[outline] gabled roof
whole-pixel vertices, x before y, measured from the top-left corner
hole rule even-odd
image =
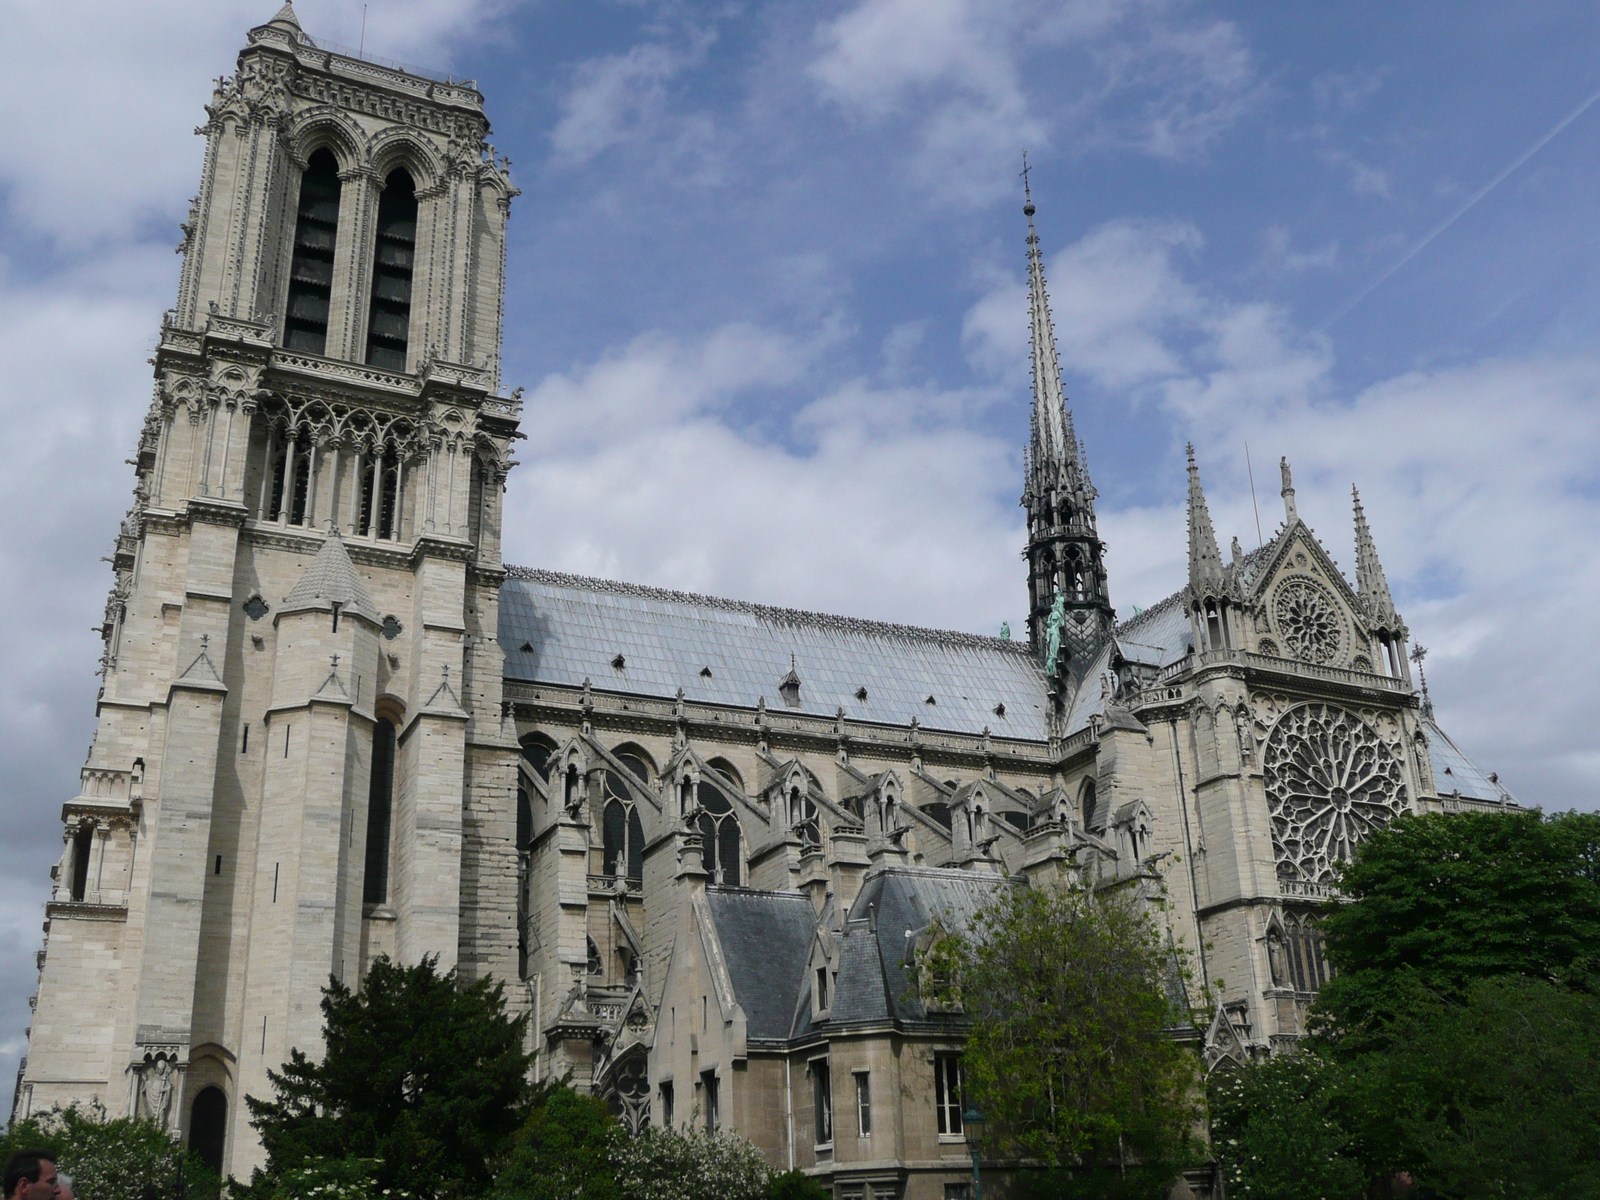
[[[580,686],[586,677],[597,690],[672,698],[680,686],[689,700],[753,708],[763,696],[776,711],[786,711],[777,689],[792,666],[800,681],[798,711],[832,718],[841,707],[849,720],[905,725],[915,717],[923,728],[979,734],[988,726],[996,736],[1046,740],[1046,683],[1026,643],[961,632],[937,630],[788,609],[513,566],[500,591],[500,634],[508,678]]]

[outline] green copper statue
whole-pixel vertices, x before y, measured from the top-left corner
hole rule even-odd
[[[1045,665],[1047,672],[1054,672],[1061,647],[1061,632],[1066,616],[1064,594],[1057,588],[1051,610],[1048,615],[1046,627],[1047,639]]]

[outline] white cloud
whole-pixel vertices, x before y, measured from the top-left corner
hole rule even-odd
[[[163,226],[162,240],[176,244],[178,222],[197,179],[204,144],[190,132],[204,117],[196,82],[232,72],[244,31],[271,18],[278,5],[271,0],[209,0],[201,4],[128,3],[123,0],[66,0],[51,4],[7,5],[5,38],[0,39],[0,110],[10,115],[0,142],[0,188],[12,221],[67,248],[83,249],[102,239],[149,235],[152,221]],[[450,42],[470,35],[507,4],[504,0],[404,0],[373,7],[366,30],[366,51],[446,67]],[[360,39],[361,4],[355,0],[303,0],[296,10],[307,33],[354,45]],[[136,97],[140,120],[111,120],[108,114]]]
[[[800,409],[769,436],[734,421],[740,401],[795,384],[825,353],[826,343],[810,343],[748,326],[728,326],[690,344],[654,334],[595,364],[548,378],[529,394],[525,425],[540,432],[524,451],[508,491],[506,554],[513,561],[818,609],[966,626],[976,617],[994,627],[1011,612],[1020,528],[1014,511],[993,493],[998,480],[1012,485],[1011,448],[971,429],[971,415],[985,397],[848,382]]]
[[[1319,156],[1322,162],[1331,168],[1345,172],[1349,178],[1349,186],[1354,194],[1387,197],[1391,194],[1388,174],[1384,170],[1361,161],[1348,152],[1340,150],[1324,150]]]
[[[711,31],[692,31],[687,44],[678,48],[659,42],[640,43],[624,52],[585,60],[573,69],[571,86],[560,99],[560,117],[550,137],[557,163],[567,166],[581,165],[615,145],[646,138],[658,143],[656,150],[681,163],[687,152],[703,157],[710,154],[715,131],[710,116],[704,113],[670,114],[668,107],[668,84],[686,70],[700,64],[716,36]]]
[[[914,126],[913,168],[938,194],[970,202],[985,202],[1012,186],[1010,164],[1021,148],[1042,149],[1070,134],[1074,146],[1117,146],[1164,158],[1188,158],[1202,151],[1249,107],[1259,92],[1253,58],[1232,22],[1188,19],[1165,0],[1115,0],[1068,6],[1023,0],[863,0],[846,13],[817,27],[811,75],[822,94],[855,119],[873,122],[904,118]],[[1054,50],[1049,75],[1030,79],[1029,62],[1045,49]]]

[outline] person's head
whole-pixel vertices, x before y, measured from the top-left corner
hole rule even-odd
[[[72,1177],[65,1174],[58,1174],[54,1183],[55,1193],[55,1200],[75,1200],[75,1195],[72,1189]]]
[[[33,1187],[48,1187],[54,1194],[57,1171],[52,1152],[43,1150],[17,1152],[12,1156],[4,1172],[3,1183],[5,1200],[18,1200],[23,1197],[33,1200],[28,1194]]]

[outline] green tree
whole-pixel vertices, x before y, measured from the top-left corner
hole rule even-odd
[[[833,1193],[816,1179],[797,1169],[793,1169],[785,1172],[772,1174],[768,1182],[764,1200],[831,1200]]]
[[[611,1166],[610,1156],[619,1128],[604,1103],[563,1086],[549,1093],[514,1136],[505,1164],[497,1175],[491,1196],[496,1200],[619,1200],[620,1194]]]
[[[1192,1132],[1198,1118],[1198,1060],[1169,1034],[1176,1017],[1166,986],[1174,966],[1153,922],[1126,900],[1068,888],[1009,888],[964,931],[947,931],[931,944],[924,979],[950,980],[972,1025],[962,1063],[966,1098],[986,1114],[998,1146],[1056,1168],[1047,1179],[1030,1182],[1054,1195],[1161,1194],[1181,1168],[1200,1157]]]
[[[1544,981],[1511,975],[1475,982],[1461,1000],[1435,1000],[1396,1019],[1390,1051],[1372,1057],[1381,1068],[1375,1081],[1386,1099],[1405,1168],[1426,1193],[1449,1198],[1508,1197],[1531,1200],[1600,1196],[1600,1157],[1595,1134],[1600,1128],[1600,997]]]
[[[1234,1200],[1361,1200],[1369,1173],[1352,1126],[1352,1101],[1359,1092],[1350,1068],[1313,1054],[1293,1054],[1214,1071],[1208,1082],[1212,1148],[1223,1172],[1227,1193]]]
[[[1335,975],[1321,990],[1314,1026],[1325,1042],[1355,1054],[1383,1043],[1385,1026],[1425,997],[1460,998],[1475,980],[1516,974],[1595,992],[1600,974],[1600,814],[1470,813],[1402,816],[1363,844],[1341,874],[1339,886],[1346,900],[1330,906],[1322,925]]]
[[[74,1177],[75,1194],[97,1200],[149,1200],[153,1197],[173,1195],[181,1173],[189,1200],[214,1200],[220,1191],[220,1180],[151,1120],[121,1118],[101,1121],[77,1106],[53,1109],[41,1115],[13,1122],[0,1136],[0,1164],[19,1151],[42,1149],[54,1153],[59,1170]]]
[[[276,1098],[246,1100],[268,1156],[267,1168],[251,1183],[253,1193],[266,1196],[289,1173],[319,1162],[377,1160],[377,1188],[420,1197],[477,1196],[489,1187],[492,1166],[540,1096],[526,1081],[531,1060],[522,1048],[527,1018],[506,1016],[502,986],[484,979],[463,986],[450,974],[440,974],[433,958],[407,968],[381,957],[373,963],[359,992],[331,980],[323,995],[325,1057],[317,1064],[297,1049],[281,1072],[269,1072]]]
[[[769,1183],[769,1172],[762,1154],[753,1144],[736,1134],[695,1130],[646,1128],[637,1138],[618,1138],[614,1143],[611,1161],[622,1200],[764,1200]]]

